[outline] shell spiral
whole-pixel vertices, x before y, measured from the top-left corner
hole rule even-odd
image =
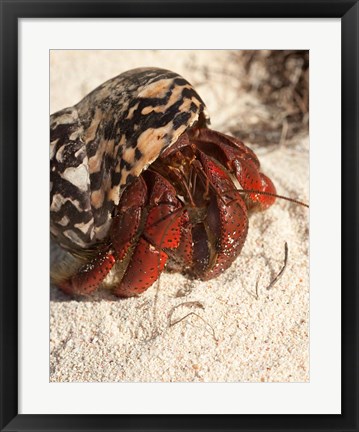
[[[76,105],[57,112],[50,117],[50,222],[51,234],[62,247],[74,252],[88,248],[104,239],[109,229],[113,212],[125,187],[157,158],[164,149],[175,143],[181,134],[199,121],[203,126],[209,121],[203,101],[190,84],[181,76],[171,71],[155,68],[140,68],[128,71],[104,83],[90,93]]]

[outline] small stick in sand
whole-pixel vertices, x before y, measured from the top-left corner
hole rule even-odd
[[[194,315],[196,316],[204,322],[211,330],[210,332],[207,328],[206,327],[207,332],[208,330],[212,335],[215,341],[215,342],[219,343],[214,330],[212,326],[202,317],[198,314],[194,312],[190,312],[184,316],[172,322],[172,316],[175,310],[176,309],[181,306],[193,307],[193,306],[198,308],[205,309],[204,308],[203,304],[198,301],[193,301],[191,302],[185,302],[180,304],[176,306],[171,309],[168,315],[169,323],[169,327],[172,327],[177,324],[189,317],[189,316]]]
[[[279,272],[276,276],[270,283],[266,288],[266,290],[270,290],[280,278],[283,274],[287,264],[288,256],[288,245],[286,241],[285,244],[285,254],[283,266]],[[257,300],[259,300],[259,292],[258,288],[259,284],[259,277],[256,282],[255,293],[249,293]]]
[[[285,244],[285,254],[283,266],[282,268],[277,275],[271,282],[267,287],[266,290],[270,290],[280,278],[283,274],[287,264],[288,256],[288,245],[286,241]]]

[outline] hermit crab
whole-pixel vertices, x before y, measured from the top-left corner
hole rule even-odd
[[[51,236],[71,254],[63,264],[54,269],[52,276],[56,285],[67,294],[91,294],[111,276],[111,289],[118,297],[129,297],[143,292],[157,280],[164,269],[180,272],[191,277],[206,280],[216,277],[229,267],[240,253],[248,232],[248,215],[253,211],[266,209],[275,202],[276,191],[272,181],[260,171],[260,164],[254,152],[236,138],[210,129],[208,115],[204,102],[191,85],[181,76],[171,71],[155,68],[141,68],[128,71],[102,84],[74,106],[52,114],[50,121],[50,206]]]

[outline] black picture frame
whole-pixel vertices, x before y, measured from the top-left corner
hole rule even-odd
[[[1,174],[0,188],[1,234],[0,264],[1,286],[1,395],[1,412],[0,425],[2,431],[71,431],[100,430],[108,431],[177,430],[188,431],[192,430],[289,431],[359,431],[358,400],[358,275],[356,268],[358,261],[358,232],[357,228],[358,206],[358,81],[359,4],[354,0],[221,0],[207,2],[182,0],[152,1],[88,0],[68,2],[56,1],[28,1],[0,0],[1,8],[1,140],[0,152]],[[342,414],[338,415],[71,415],[18,415],[18,245],[18,75],[18,18],[78,18],[134,17],[179,18],[191,17],[294,18],[340,18],[342,26],[341,34],[342,62],[342,284]]]

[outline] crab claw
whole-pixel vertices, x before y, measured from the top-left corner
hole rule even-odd
[[[240,254],[246,238],[248,229],[248,222],[247,209],[239,191],[236,190],[230,177],[217,162],[210,158],[202,152],[199,153],[200,159],[205,172],[214,190],[211,191],[210,201],[207,216],[204,222],[205,230],[212,248],[213,259],[209,261],[210,263],[200,276],[204,280],[211,279],[219,275],[231,265],[236,257]]]

